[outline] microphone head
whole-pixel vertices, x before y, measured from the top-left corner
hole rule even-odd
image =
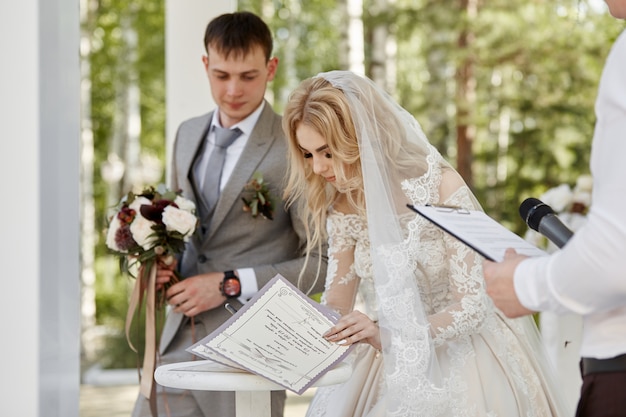
[[[540,221],[544,218],[543,217],[549,214],[555,214],[551,207],[544,203],[540,200],[535,198],[528,198],[521,203],[519,210],[520,215],[529,227],[536,231],[538,231]]]

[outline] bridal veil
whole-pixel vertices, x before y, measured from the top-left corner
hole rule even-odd
[[[458,404],[472,404],[471,396],[474,391],[463,378],[461,358],[469,357],[462,344],[455,344],[455,337],[479,334],[483,329],[497,326],[488,318],[496,316],[503,327],[510,328],[536,368],[540,370],[542,386],[552,389],[550,365],[545,359],[532,318],[509,320],[496,313],[482,286],[482,260],[478,255],[407,208],[407,204],[459,205],[466,209],[481,209],[480,205],[459,175],[429,142],[416,119],[371,80],[346,71],[332,71],[316,75],[342,91],[347,99],[358,138],[371,252],[372,268],[378,305],[378,317],[383,347],[387,416],[457,416]],[[561,415],[562,406],[555,392],[550,395],[556,415]],[[507,354],[507,340],[494,339],[492,343],[500,345],[502,356]],[[456,348],[458,355],[440,354],[443,349],[448,353]],[[480,390],[489,393],[491,387],[483,386]],[[466,399],[455,403],[452,398]],[[492,383],[500,384],[496,377]],[[487,386],[491,381],[481,381]]]

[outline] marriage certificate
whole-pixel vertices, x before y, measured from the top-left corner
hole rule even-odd
[[[219,328],[186,350],[203,358],[249,371],[266,378],[300,395],[334,365],[344,359],[351,348],[326,341],[322,336],[339,318],[338,314],[312,300],[281,276],[277,275],[234,315]]]

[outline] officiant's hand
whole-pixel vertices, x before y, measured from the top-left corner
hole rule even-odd
[[[350,345],[354,343],[361,342],[367,343],[373,346],[376,350],[381,350],[381,344],[379,326],[366,315],[358,310],[355,310],[343,316],[342,316],[338,322],[326,332],[323,336],[328,341],[343,345]]]
[[[534,311],[528,309],[522,305],[515,291],[514,280],[514,276],[515,270],[521,261],[528,257],[518,254],[514,249],[507,249],[503,262],[492,262],[487,260],[483,261],[483,271],[485,279],[487,293],[492,299],[495,305],[509,318],[514,318],[534,313]]]
[[[174,307],[174,311],[185,315],[191,317],[208,310],[221,306],[226,298],[219,291],[219,286],[222,281],[224,274],[223,272],[213,272],[189,277],[173,285],[166,291],[167,303]]]

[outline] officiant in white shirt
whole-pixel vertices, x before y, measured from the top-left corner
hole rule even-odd
[[[484,270],[488,293],[500,309],[509,317],[518,317],[540,311],[550,311],[560,313],[576,313],[583,316],[583,335],[581,347],[583,384],[576,417],[626,416],[626,309],[626,221],[624,217],[626,202],[626,136],[626,31],[615,42],[606,62],[600,82],[595,108],[597,119],[592,146],[591,165],[594,186],[591,206],[586,223],[561,250],[549,256],[530,259],[512,252],[500,263],[485,261]],[[626,0],[606,0],[612,16],[622,19],[626,19]]]

